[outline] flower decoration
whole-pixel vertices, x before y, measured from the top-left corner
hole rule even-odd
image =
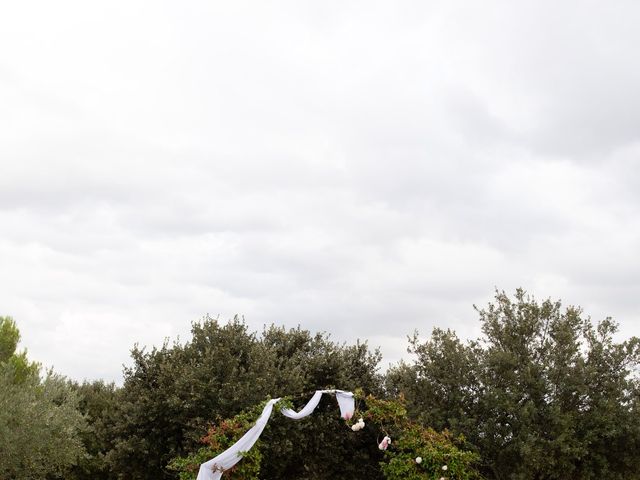
[[[358,422],[353,425],[352,425],[351,429],[355,432],[360,430],[365,427],[365,423],[362,418],[359,418]]]
[[[385,436],[382,441],[378,446],[379,449],[383,451],[386,450],[391,443],[391,439],[389,436]]]

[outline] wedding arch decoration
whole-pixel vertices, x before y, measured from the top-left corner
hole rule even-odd
[[[317,390],[302,408],[296,412],[289,397],[271,399],[261,405],[257,419],[255,408],[250,412],[244,412],[211,428],[203,440],[209,446],[187,457],[175,458],[168,467],[179,472],[181,480],[220,480],[224,477],[257,480],[262,459],[260,448],[254,447],[271,418],[274,408],[289,419],[299,420],[312,415],[324,394],[335,395],[341,417],[350,431],[356,434],[364,428],[374,428],[381,433],[377,446],[383,457],[379,465],[386,480],[474,480],[482,478],[476,467],[480,456],[468,450],[463,437],[456,437],[447,431],[439,432],[409,420],[402,398],[395,400],[382,400],[358,390],[353,393],[348,391],[332,390]],[[210,458],[212,452],[217,454]]]
[[[270,418],[274,405],[281,401],[281,397],[268,401],[254,426],[248,431],[233,445],[215,457],[201,465],[198,473],[197,480],[220,480],[224,471],[229,470],[242,460],[244,453],[249,451],[256,443]],[[279,413],[295,421],[309,416],[318,405],[323,394],[331,393],[336,395],[342,418],[347,419],[352,418],[355,408],[354,393],[340,390],[317,390],[307,404],[298,412],[288,407],[282,408]]]

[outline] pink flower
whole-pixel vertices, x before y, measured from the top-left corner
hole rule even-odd
[[[346,420],[350,420],[352,418],[353,414],[352,412],[345,412],[344,416],[342,417]]]
[[[380,450],[386,450],[391,443],[391,438],[387,436],[385,436],[381,443],[378,446]]]

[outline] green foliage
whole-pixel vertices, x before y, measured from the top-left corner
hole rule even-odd
[[[25,352],[15,353],[20,336],[15,323],[10,319],[0,317],[0,345],[2,345],[2,357],[0,361],[0,478],[17,478],[26,480],[48,478],[66,478],[69,468],[81,458],[84,452],[80,436],[86,424],[82,415],[78,410],[78,397],[63,377],[48,371],[41,380],[38,365],[28,361]]]
[[[200,465],[213,458],[220,452],[207,447],[202,447],[195,452],[185,457],[178,457],[172,460],[168,465],[168,469],[177,472],[179,480],[196,480],[200,466]]]
[[[404,427],[407,419],[407,411],[402,398],[399,400],[386,400],[377,398],[372,395],[365,396],[362,389],[357,389],[355,393],[357,404],[357,408],[354,420],[360,415],[366,420],[381,426],[384,431],[385,425],[389,425],[389,428],[396,427]]]
[[[454,438],[447,430],[439,433],[432,429],[414,423],[409,424],[386,452],[385,459],[381,466],[387,480],[435,480],[443,478],[461,480],[479,479],[480,476],[474,465],[478,463],[480,458],[477,453],[461,449],[456,444],[464,445],[464,437]],[[420,464],[415,460],[419,458]]]
[[[20,339],[20,333],[14,320],[10,317],[4,317],[0,316],[0,363],[7,362],[12,355],[13,357]]]
[[[194,453],[185,457],[178,457],[169,462],[168,469],[178,471],[180,480],[195,480],[201,464],[209,460],[230,447],[244,435],[253,425],[263,409],[266,401],[258,406],[248,411],[239,414],[230,419],[222,420],[216,425],[211,426],[201,441],[206,446],[199,449]],[[257,480],[261,465],[262,457],[260,449],[261,441],[259,440],[250,451],[242,453],[244,459],[225,474],[225,479],[232,480]]]
[[[502,292],[497,292],[495,302],[478,311],[484,336],[477,341],[462,343],[453,332],[435,329],[429,341],[421,343],[414,336],[411,350],[418,358],[413,365],[402,364],[388,373],[387,384],[390,391],[406,395],[411,416],[438,429],[447,428],[464,435],[479,448],[487,474],[498,479],[629,478],[640,473],[640,458],[635,454],[640,446],[639,388],[633,374],[640,359],[640,342],[636,337],[617,344],[613,339],[617,327],[609,318],[594,326],[575,306],[562,310],[560,302],[546,301],[539,303],[519,289],[513,300]]]
[[[133,480],[175,478],[176,473],[165,468],[173,458],[182,457],[199,448],[200,436],[212,420],[231,417],[258,404],[269,395],[283,395],[298,391],[312,391],[319,388],[353,388],[360,383],[370,391],[379,391],[381,382],[377,370],[380,357],[377,352],[370,352],[366,344],[338,345],[323,334],[314,335],[302,329],[267,328],[260,335],[250,332],[243,321],[236,319],[223,325],[210,317],[192,326],[192,339],[184,344],[175,343],[146,351],[137,347],[132,351],[133,365],[125,370],[125,382],[118,394],[118,405],[113,425],[114,445],[106,457],[111,469],[122,477]],[[276,463],[266,462],[262,470],[274,478],[291,478],[306,472],[336,471],[343,457],[336,455],[332,457],[323,452],[325,438],[313,436],[311,424],[303,421],[296,426],[274,422],[273,429],[282,440],[277,448],[286,454]],[[336,421],[334,409],[323,401],[318,409],[320,422],[324,422],[328,431],[345,427]],[[318,452],[317,462],[312,465],[303,456],[306,447],[308,452]],[[263,447],[271,459],[272,443]],[[347,452],[352,452],[354,447],[347,446]]]
[[[15,382],[24,382],[28,378],[39,375],[40,365],[27,359],[27,354],[26,349],[18,353],[17,346],[20,340],[20,335],[19,330],[14,320],[10,317],[4,317],[0,316],[0,364],[4,364],[10,366]]]
[[[421,344],[416,333],[410,340],[410,352],[417,356],[417,361],[412,365],[401,363],[388,371],[386,380],[388,391],[395,395],[405,395],[412,417],[438,430],[449,429],[466,432],[475,428],[477,421],[475,407],[481,386],[478,374],[478,362],[481,355],[481,350],[477,342],[462,343],[454,332],[435,328],[429,341]]]
[[[261,479],[278,479],[282,478],[313,479],[345,478],[366,480],[383,479],[377,464],[383,456],[377,448],[375,429],[370,429],[354,434],[347,423],[341,418],[335,398],[331,395],[324,395],[313,414],[301,420],[294,421],[281,415],[273,415],[262,436],[262,452],[264,457],[260,475]],[[293,398],[293,409],[297,411],[310,399],[311,391]]]
[[[610,318],[594,324],[579,309],[548,300],[539,303],[520,289],[512,297],[497,291],[495,301],[477,310],[483,334],[478,340],[462,342],[454,331],[435,329],[425,342],[415,334],[409,341],[415,361],[391,367],[384,378],[378,374],[379,354],[360,342],[350,345],[334,343],[326,334],[313,334],[305,330],[270,327],[257,334],[238,318],[224,325],[208,317],[192,326],[192,338],[184,343],[168,343],[149,350],[135,346],[122,388],[102,382],[71,383],[50,372],[41,375],[40,365],[29,360],[26,351],[18,349],[21,334],[12,318],[0,316],[0,478],[94,480],[195,479],[199,465],[234,443],[255,422],[265,398],[299,392],[306,393],[286,398],[275,407],[299,409],[317,388],[357,389],[357,415],[347,423],[339,417],[335,400],[325,395],[312,416],[296,422],[274,413],[258,444],[226,478],[275,480],[285,478],[316,480],[335,478],[371,480],[477,479],[480,473],[491,479],[615,479],[640,478],[640,425],[640,339],[616,340],[617,326]],[[390,448],[383,452],[377,446],[386,434],[393,439]],[[367,422],[364,429],[354,433],[350,427],[361,416]]]
[[[79,397],[78,409],[84,416],[88,424],[87,428],[81,432],[81,437],[86,453],[66,476],[67,480],[78,479],[109,480],[117,478],[116,474],[109,467],[107,460],[107,455],[114,445],[114,438],[113,425],[116,419],[118,399],[118,390],[114,384],[101,381],[85,382],[79,384],[74,382],[70,385]]]
[[[477,454],[460,449],[454,442],[463,443],[463,438],[454,439],[449,432],[439,433],[409,421],[405,407],[401,401],[379,399],[371,395],[366,396],[360,388],[356,394],[359,403],[354,418],[347,422],[347,426],[356,422],[359,417],[366,419],[366,430],[356,433],[344,427],[344,420],[339,420],[343,427],[331,437],[325,439],[325,449],[330,449],[330,444],[346,441],[364,441],[377,448],[378,440],[382,435],[393,435],[394,440],[391,447],[384,452],[370,449],[370,455],[361,457],[361,464],[352,458],[340,464],[343,473],[335,472],[330,473],[316,470],[298,471],[295,476],[276,476],[262,470],[262,461],[283,462],[283,452],[276,450],[271,452],[273,457],[263,454],[263,449],[275,439],[270,427],[278,417],[273,418],[264,431],[263,436],[249,452],[245,452],[243,460],[224,475],[231,480],[251,480],[275,478],[383,478],[390,480],[411,479],[415,480],[438,479],[443,476],[450,479],[470,480],[481,478],[474,466],[479,458]],[[186,457],[175,458],[170,464],[170,468],[178,471],[180,480],[195,480],[200,465],[233,445],[253,424],[263,408],[264,403],[250,411],[222,421],[210,428],[203,441],[207,446]],[[323,429],[316,425],[315,434],[320,435]],[[378,463],[381,468],[372,474],[371,467],[375,468]],[[419,465],[414,461],[419,455],[423,458]],[[295,427],[296,423],[286,419],[289,424]],[[312,415],[308,420],[312,422],[316,416]],[[282,442],[275,442],[277,448]],[[444,465],[447,471],[441,470]]]
[[[455,438],[447,431],[437,432],[431,428],[412,421],[408,417],[404,396],[397,399],[380,399],[370,395],[364,397],[363,392],[359,390],[355,392],[358,400],[358,409],[354,418],[364,418],[369,428],[374,428],[379,431],[379,438],[383,435],[389,436],[392,440],[391,446],[384,451],[384,459],[380,462],[381,470],[386,480],[424,480],[441,478],[466,480],[482,478],[476,468],[480,458],[477,453],[465,450],[468,446],[462,436]],[[415,462],[420,457],[420,463]]]

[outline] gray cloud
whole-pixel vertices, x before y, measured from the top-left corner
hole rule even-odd
[[[0,313],[16,316],[32,356],[70,376],[116,379],[133,343],[160,344],[165,336],[188,337],[189,323],[208,313],[223,319],[242,313],[254,329],[270,322],[328,331],[338,340],[368,339],[381,347],[387,363],[405,356],[405,336],[417,328],[425,334],[435,325],[453,328],[468,338],[480,334],[472,304],[486,304],[495,286],[509,290],[523,285],[539,297],[550,296],[583,306],[596,320],[609,314],[620,320],[623,335],[638,334],[640,262],[638,129],[640,63],[636,59],[638,6],[628,1],[607,9],[598,3],[498,2],[325,3],[311,6],[298,2],[166,3],[127,2],[98,6],[76,1],[53,4],[35,1],[12,4],[0,22],[0,63],[0,269]]]

